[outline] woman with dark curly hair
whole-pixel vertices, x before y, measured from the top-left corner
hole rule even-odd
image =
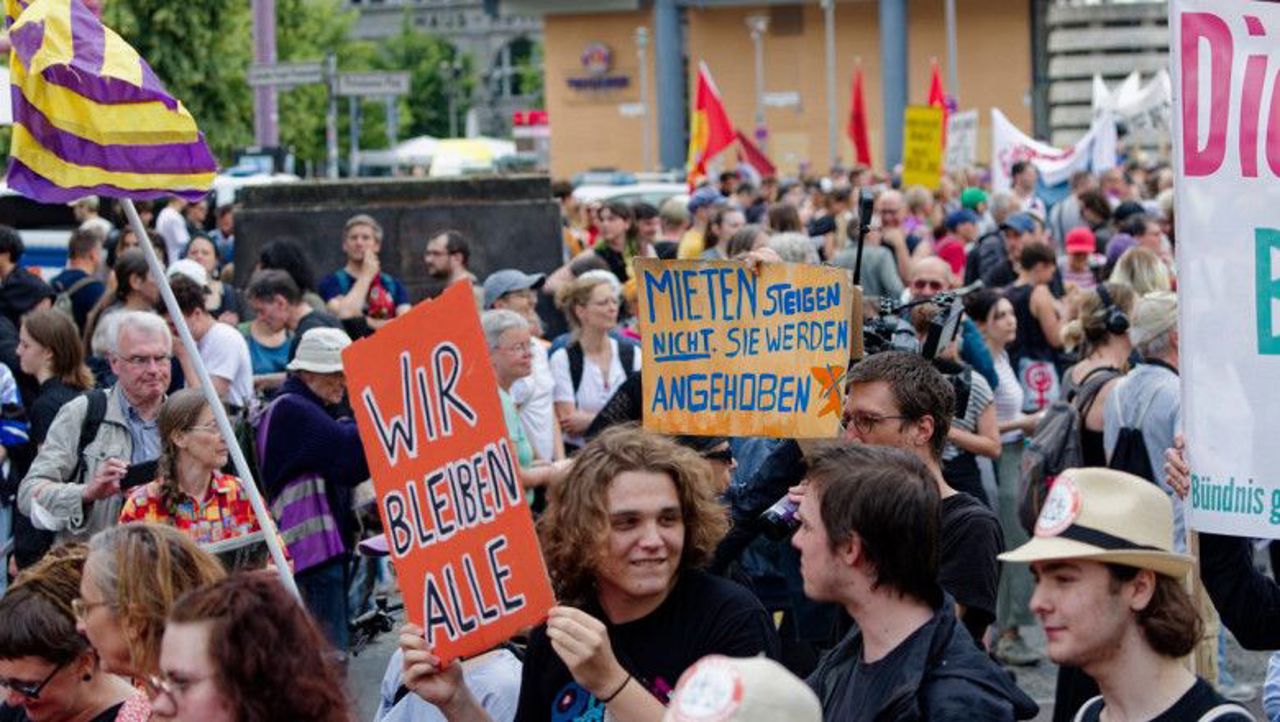
[[[228,458],[228,448],[215,423],[212,411],[199,389],[183,389],[169,396],[159,414],[157,424],[161,447],[155,480],[135,488],[128,496],[119,516],[120,523],[145,522],[174,526],[200,545],[214,544],[257,532],[260,528],[242,483],[236,476],[220,473]]]
[[[548,622],[532,633],[523,669],[517,719],[533,721],[607,715],[623,722],[657,722],[680,675],[702,656],[713,653],[731,656],[778,655],[778,641],[770,618],[755,597],[736,584],[700,571],[727,527],[725,512],[716,501],[711,469],[696,453],[669,440],[632,428],[614,428],[603,433],[581,451],[565,481],[551,488],[548,508],[539,521],[540,538],[560,605],[551,610]],[[464,681],[458,664],[442,668],[418,628],[408,625],[401,634],[404,686],[439,707],[449,720],[489,719]]]
[[[324,653],[329,645],[304,608],[267,572],[244,572],[187,593],[172,609],[165,627],[159,662],[160,674],[148,680],[154,713],[160,718],[206,722],[274,722],[280,720],[306,720],[310,722],[347,722],[352,719],[340,671]]]

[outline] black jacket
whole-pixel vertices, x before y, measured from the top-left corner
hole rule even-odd
[[[1254,650],[1272,650],[1280,647],[1280,586],[1271,578],[1259,572],[1253,565],[1251,543],[1247,538],[1200,533],[1201,576],[1203,583],[1223,623],[1235,636],[1243,648]]]
[[[892,692],[874,718],[878,722],[927,720],[931,722],[964,721],[1008,722],[1033,718],[1039,711],[1037,704],[1014,684],[1012,677],[975,646],[972,639],[953,614],[954,600],[945,596],[924,630],[906,643],[914,645],[902,659]],[[838,680],[848,674],[862,654],[861,630],[855,628],[822,659],[808,681],[822,703],[825,718],[830,719]]]

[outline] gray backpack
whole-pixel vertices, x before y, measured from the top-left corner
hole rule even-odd
[[[1019,520],[1028,533],[1032,534],[1043,503],[1055,479],[1063,470],[1083,466],[1082,432],[1084,428],[1084,422],[1099,392],[1105,384],[1121,375],[1118,370],[1108,367],[1092,370],[1081,383],[1076,393],[1059,399],[1048,406],[1024,450],[1020,475]]]

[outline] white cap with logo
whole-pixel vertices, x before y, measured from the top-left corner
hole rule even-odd
[[[701,659],[684,673],[678,683],[664,717],[665,722],[822,722],[822,712],[819,700],[809,687],[780,664],[765,657],[733,658],[717,655],[710,655]]]

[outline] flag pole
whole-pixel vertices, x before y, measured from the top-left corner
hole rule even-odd
[[[258,487],[248,468],[246,460],[234,434],[228,418],[196,345],[171,289],[165,270],[162,266],[131,199],[122,197],[121,202],[130,226],[147,260],[151,274],[160,291],[170,318],[196,370],[201,389],[210,407],[219,430],[227,444],[230,455],[259,524],[281,582],[294,597],[301,599],[281,545],[275,524],[265,505]]]

